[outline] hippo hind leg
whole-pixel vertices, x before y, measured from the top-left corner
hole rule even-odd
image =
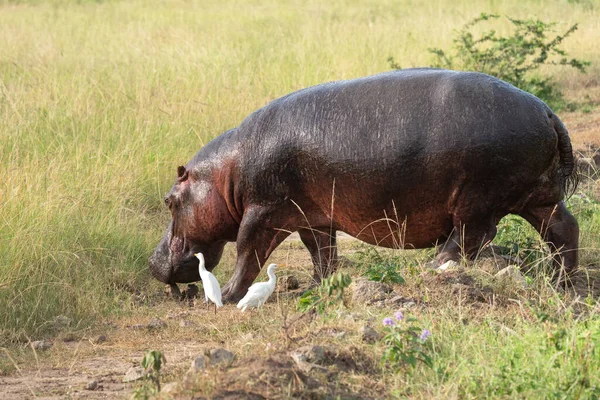
[[[485,216],[487,217],[454,218],[454,228],[443,245],[438,250],[436,260],[439,265],[442,265],[448,261],[452,261],[459,262],[462,257],[473,258],[478,254],[480,249],[494,238],[497,232],[496,224],[501,219],[493,216]]]
[[[578,265],[578,251],[579,229],[577,221],[567,209],[564,202],[560,201],[556,205],[536,207],[530,207],[518,213],[536,229],[547,243],[553,254],[555,269],[554,278],[557,283],[565,282],[565,277],[576,269]]]
[[[328,228],[299,229],[299,233],[301,240],[310,252],[314,268],[314,280],[318,283],[324,278],[328,277],[336,270],[338,261],[336,238],[336,231]]]

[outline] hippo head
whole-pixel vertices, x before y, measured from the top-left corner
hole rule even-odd
[[[225,243],[235,239],[235,232],[232,232],[232,222],[223,199],[210,175],[202,172],[197,168],[188,169],[180,165],[177,172],[178,177],[170,192],[165,197],[164,202],[171,212],[172,219],[166,232],[153,254],[149,259],[149,268],[153,276],[160,281],[169,284],[194,282],[199,280],[199,260],[193,255],[200,252],[205,256],[206,269],[210,271],[217,265],[221,257]]]

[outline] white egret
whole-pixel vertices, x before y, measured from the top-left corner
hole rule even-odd
[[[266,282],[261,282],[253,284],[248,290],[247,294],[241,299],[237,305],[237,309],[242,309],[243,313],[247,307],[258,307],[262,306],[272,294],[274,292],[276,285],[276,277],[274,271],[277,265],[275,264],[270,264],[267,269],[267,273],[270,279]]]
[[[195,255],[199,260],[199,272],[200,276],[203,286],[205,294],[205,301],[208,302],[209,298],[215,305],[215,315],[217,307],[221,307],[223,306],[221,298],[221,289],[219,283],[214,275],[205,268],[205,262],[204,257],[202,253],[196,253]]]

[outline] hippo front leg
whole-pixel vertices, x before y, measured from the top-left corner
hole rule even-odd
[[[233,275],[222,289],[222,298],[223,302],[237,302],[246,294],[248,289],[259,274],[262,267],[272,252],[289,234],[286,230],[274,229],[269,223],[271,219],[269,210],[262,208],[256,207],[245,212],[239,230],[237,240],[237,259],[235,269]]]

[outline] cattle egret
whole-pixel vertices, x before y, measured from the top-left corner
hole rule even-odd
[[[237,308],[244,312],[247,307],[259,307],[263,305],[274,291],[276,286],[276,277],[274,271],[276,267],[276,264],[270,264],[267,269],[267,273],[270,279],[266,282],[261,282],[253,284],[248,290],[247,294],[241,299],[237,305]]]
[[[217,307],[221,307],[223,306],[221,298],[221,289],[219,283],[214,275],[205,268],[205,264],[204,257],[202,253],[196,253],[195,255],[199,260],[199,272],[200,276],[203,286],[205,294],[205,301],[208,302],[209,298],[215,305],[215,315]]]

